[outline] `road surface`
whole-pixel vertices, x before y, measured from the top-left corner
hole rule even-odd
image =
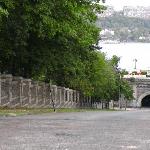
[[[88,112],[66,113],[55,113],[39,115],[34,115],[14,117],[0,117],[0,150],[129,150],[150,150],[150,110],[133,110],[129,111],[101,112]]]

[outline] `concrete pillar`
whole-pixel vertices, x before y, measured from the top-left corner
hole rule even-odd
[[[82,107],[85,107],[86,101],[85,95],[83,95],[83,98],[81,104],[82,102]]]
[[[114,103],[112,99],[109,103],[109,109],[113,109],[114,107],[114,105],[113,107]]]
[[[6,82],[7,82],[8,93],[8,97],[9,105],[8,103],[9,107],[11,107],[12,97],[12,75],[5,75]]]
[[[69,101],[70,97],[69,92],[69,88],[66,88],[66,100]]]
[[[87,107],[89,107],[89,96],[87,96]]]
[[[58,101],[60,105],[62,102],[62,87],[58,87]]]
[[[19,90],[20,90],[19,93],[20,106],[22,106],[22,99],[23,87],[23,78],[20,78],[20,82],[19,87],[20,85]]]
[[[52,88],[51,92],[52,90],[52,100],[55,104],[57,100],[57,86],[55,85],[51,85],[51,90]]]
[[[45,86],[45,96],[46,106],[45,104],[46,107],[49,106],[50,102],[50,85],[46,83]]]
[[[52,89],[50,83],[49,85],[49,106],[50,108],[52,97]]]
[[[70,89],[68,87],[67,92],[67,101],[70,101]]]
[[[71,89],[69,89],[69,92],[71,104],[73,104],[73,90]]]
[[[0,107],[1,105],[1,81],[2,83],[1,76],[1,72],[0,75]]]
[[[62,89],[62,97],[64,103],[66,99],[66,90],[64,86]]]
[[[28,104],[29,102],[28,106],[31,107],[31,79],[27,79],[26,82],[27,80],[28,90]]]
[[[35,94],[36,106],[38,106],[38,82],[34,82],[35,90]]]
[[[66,92],[65,87],[61,87],[58,89],[60,89],[59,93],[60,99],[60,104],[64,104],[66,95],[65,92]]]
[[[14,80],[17,80],[19,83],[19,99],[20,107],[22,107],[22,100],[23,86],[23,78],[21,77],[14,77]]]
[[[76,93],[76,101],[79,105],[80,101],[80,94],[78,90]]]
[[[57,86],[54,86],[54,98],[56,104],[58,100],[58,92],[57,94],[58,91]]]
[[[42,92],[42,98],[43,104],[41,105],[45,106],[46,102],[46,93],[45,89],[46,91],[46,87],[45,83],[42,83],[42,89],[43,87]]]
[[[73,92],[73,100],[76,104],[77,100],[77,91],[75,89]]]
[[[92,103],[91,96],[89,96],[89,106],[92,107]]]

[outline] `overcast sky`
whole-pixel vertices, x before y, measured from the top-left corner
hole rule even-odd
[[[121,59],[119,67],[123,69],[125,69],[129,71],[133,71],[134,69],[134,64],[133,60],[136,59],[138,60],[137,65],[137,70],[150,70],[150,43],[131,43],[126,44],[122,43],[123,44],[109,44],[107,45],[103,44],[105,45],[99,44],[103,47],[102,51],[106,53],[108,57],[113,57],[111,56],[116,55],[120,57],[121,57]],[[122,6],[143,6],[147,7],[150,6],[150,0],[106,0],[106,5],[110,5],[114,6],[115,9],[120,10],[124,7]]]
[[[102,51],[106,53],[108,58],[110,58],[114,55],[116,55],[121,58],[119,66],[120,68],[125,69],[129,71],[133,71],[134,69],[135,64],[133,60],[136,59],[137,59],[137,71],[144,70],[150,70],[150,43],[130,43],[112,44],[101,44],[100,42],[100,46],[103,46]]]
[[[150,0],[106,0],[106,5],[111,5],[115,7],[115,9],[119,10],[123,8],[123,6],[147,6],[145,7],[150,6]]]

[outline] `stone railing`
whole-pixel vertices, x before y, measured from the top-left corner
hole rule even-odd
[[[30,79],[25,79],[21,77],[14,77],[11,75],[1,75],[0,73],[0,107],[7,107],[12,108],[16,107],[41,108],[41,107],[45,108],[49,108],[53,107],[54,104],[56,108],[69,108],[88,107],[92,107],[92,101],[90,97],[83,97],[78,91],[67,88],[54,85],[51,85],[47,83],[41,82],[33,81]]]

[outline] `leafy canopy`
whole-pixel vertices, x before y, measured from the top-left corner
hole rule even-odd
[[[110,99],[115,95],[116,87],[116,73],[113,64],[108,60],[106,58],[105,54],[98,52],[94,45],[98,42],[100,29],[95,26],[96,18],[97,20],[96,14],[102,12],[106,7],[99,5],[99,0],[92,1],[92,0],[40,0],[26,0],[22,1],[18,0],[0,0],[0,66],[0,72],[5,73],[10,73],[17,76],[21,76],[54,83],[58,85],[73,88],[79,90],[84,94],[89,96],[93,96]]]

